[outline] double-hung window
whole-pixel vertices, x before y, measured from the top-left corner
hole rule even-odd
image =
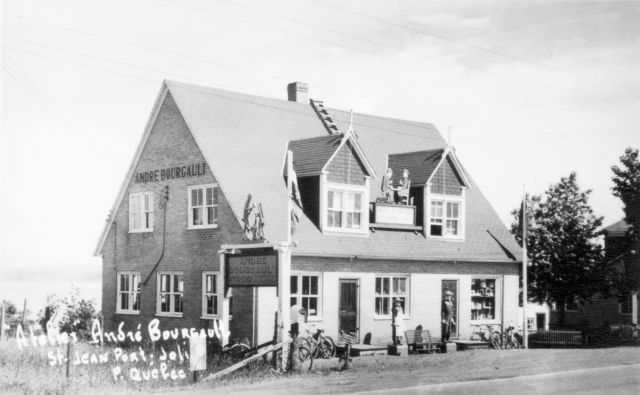
[[[131,314],[139,314],[140,310],[140,273],[136,272],[117,272],[117,302],[116,313]]]
[[[158,272],[157,315],[181,316],[183,311],[184,280],[182,272]]]
[[[326,226],[328,230],[351,231],[361,231],[366,224],[365,214],[363,210],[365,194],[363,190],[351,190],[345,187],[337,187],[331,186],[327,189],[326,214]]]
[[[408,277],[381,276],[377,276],[375,280],[375,316],[391,316],[395,301],[399,300],[403,309],[404,314],[408,315]]]
[[[153,231],[153,221],[154,201],[152,192],[142,192],[138,193],[133,193],[129,195],[129,232],[149,232]]]
[[[429,215],[429,235],[454,238],[459,238],[463,236],[462,231],[463,222],[462,209],[462,201],[451,201],[440,198],[433,198],[430,200]]]
[[[308,311],[308,316],[313,318],[321,316],[319,309],[320,309],[321,303],[320,299],[321,279],[320,275],[312,274],[298,274],[290,276],[290,306],[298,305]]]
[[[203,272],[202,297],[202,316],[206,318],[213,317],[218,315],[218,283],[217,285],[218,273],[216,272]]]
[[[213,228],[217,227],[218,206],[218,188],[216,184],[210,184],[208,185],[192,186],[188,188],[188,228],[194,229],[205,228]]]

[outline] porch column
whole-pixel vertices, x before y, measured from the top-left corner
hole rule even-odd
[[[225,291],[226,282],[225,279],[225,257],[226,255],[224,250],[220,250],[219,255],[220,262],[219,277],[217,282],[218,292],[222,296],[218,298],[218,309],[221,318],[220,325],[220,332],[222,336],[222,346],[228,344],[229,338],[229,299]]]
[[[288,243],[283,243],[275,248],[278,253],[278,307],[279,315],[278,338],[278,342],[290,340],[290,329],[291,325],[290,318],[290,285],[291,263],[291,245]],[[283,371],[288,371],[289,351],[289,346],[282,347],[282,367]]]

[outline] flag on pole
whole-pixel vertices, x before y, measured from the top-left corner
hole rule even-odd
[[[291,230],[291,234],[295,233],[295,228],[302,215],[302,210],[303,206],[299,189],[297,177],[296,173],[293,167],[293,155],[291,151],[288,151],[287,156],[287,185],[289,194]]]

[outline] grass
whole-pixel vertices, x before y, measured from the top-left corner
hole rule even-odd
[[[103,348],[85,343],[73,343],[70,360],[75,361],[77,351],[80,356],[84,353],[95,354],[109,353],[109,361],[105,363],[72,365],[69,378],[66,377],[66,363],[49,366],[48,352],[60,353],[66,358],[66,346],[26,347],[20,350],[15,339],[0,343],[0,392],[27,394],[74,394],[97,393],[121,393],[146,392],[161,389],[165,390],[176,389],[192,384],[193,379],[188,360],[167,363],[168,368],[183,369],[186,378],[174,380],[161,378],[138,382],[130,380],[129,371],[132,367],[148,371],[154,368],[159,368],[159,361],[150,366],[149,354],[151,350],[146,350],[147,362],[114,362],[114,347]],[[259,379],[281,375],[263,361],[257,361],[247,368],[234,372],[225,378],[225,382],[252,382]],[[112,370],[113,366],[120,366],[125,380],[115,380]],[[213,370],[218,370],[228,366],[229,365],[213,365]],[[162,353],[158,349],[155,353],[155,362]],[[200,377],[206,376],[209,372],[201,372]],[[137,351],[137,347],[126,351]]]

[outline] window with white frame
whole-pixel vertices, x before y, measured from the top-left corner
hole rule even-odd
[[[326,215],[326,225],[328,229],[335,230],[362,230],[364,219],[363,209],[363,205],[364,192],[352,190],[330,187],[327,192]]]
[[[154,201],[152,192],[142,192],[138,193],[133,193],[129,195],[129,232],[148,232],[153,231],[153,221]]]
[[[202,297],[202,316],[207,317],[216,316],[218,313],[218,294],[217,287],[218,272],[203,272]]]
[[[133,314],[139,314],[140,310],[140,273],[136,272],[117,272],[117,304],[116,313]]]
[[[399,300],[403,309],[404,314],[408,315],[407,307],[408,309],[408,277],[402,276],[395,277],[393,276],[377,276],[375,280],[375,314],[378,316],[391,316],[393,307],[396,300]]]
[[[321,305],[320,295],[321,283],[321,276],[317,274],[295,274],[290,276],[290,306],[298,305],[308,311],[308,317],[320,317],[321,315],[319,310]]]
[[[471,282],[471,321],[492,321],[497,319],[496,298],[498,290],[497,286],[498,282],[495,278],[473,278]]]
[[[158,279],[157,310],[158,315],[182,315],[183,309],[184,281],[182,272],[158,272]]]
[[[429,234],[432,236],[457,237],[461,236],[461,224],[462,218],[461,201],[449,201],[441,199],[432,199],[430,203],[429,218]]]
[[[188,228],[213,228],[217,227],[218,205],[218,188],[216,184],[211,184],[207,185],[193,186],[188,188]]]

